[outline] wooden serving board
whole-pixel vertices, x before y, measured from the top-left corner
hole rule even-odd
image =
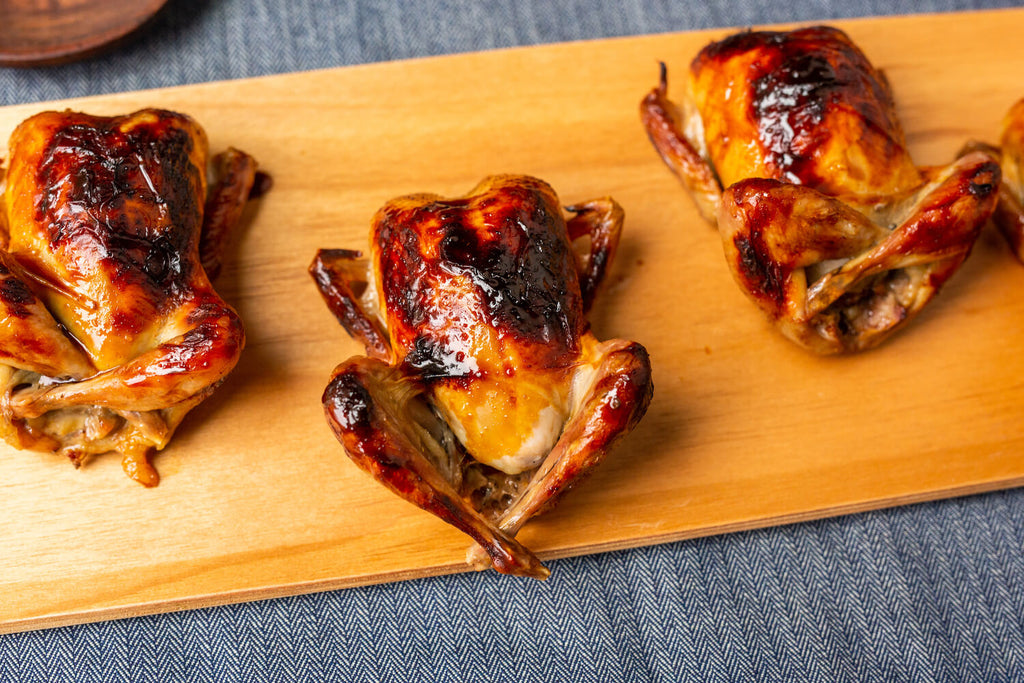
[[[551,513],[527,525],[520,537],[546,559],[651,544],[1020,485],[1024,480],[1024,272],[992,229],[987,229],[966,265],[914,323],[880,349],[853,357],[819,359],[774,333],[731,281],[716,233],[700,220],[689,198],[649,145],[638,119],[638,102],[655,83],[660,59],[678,84],[690,59],[703,45],[730,32],[721,30],[516,49],[116,95],[46,105],[113,114],[154,105],[190,112],[203,123],[215,150],[231,144],[251,152],[274,178],[274,189],[254,208],[219,285],[246,321],[249,343],[238,368],[216,394],[190,415],[169,447],[154,459],[164,481],[149,491],[123,477],[117,457],[100,458],[78,472],[57,457],[0,448],[0,631],[15,631],[462,571],[467,538],[383,489],[348,461],[323,420],[319,399],[334,364],[360,351],[329,314],[305,271],[317,247],[365,247],[370,217],[389,197],[419,191],[460,195],[488,173],[522,171],[549,180],[567,204],[611,193],[626,209],[626,228],[617,261],[591,321],[598,336],[637,339],[651,351],[656,388],[649,414],[592,478]],[[967,139],[996,140],[1002,115],[1024,92],[1024,9],[983,13],[836,22],[888,73],[916,159],[922,164],[945,163]],[[0,108],[2,135],[44,104]]]

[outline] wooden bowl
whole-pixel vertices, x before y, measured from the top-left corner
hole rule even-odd
[[[86,56],[124,37],[144,24],[165,4],[167,0],[6,0],[0,4],[0,66],[34,66],[56,64]]]

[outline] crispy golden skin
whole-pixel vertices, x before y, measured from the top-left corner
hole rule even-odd
[[[187,412],[205,398],[234,366],[245,342],[242,325],[236,313],[216,294],[200,261],[199,239],[204,232],[220,235],[219,246],[248,197],[256,175],[255,162],[245,154],[232,149],[217,160],[220,168],[229,171],[209,188],[212,210],[204,224],[204,205],[208,198],[206,133],[189,117],[166,111],[144,110],[126,116],[99,117],[73,112],[45,112],[27,119],[12,133],[3,211],[4,222],[0,300],[5,314],[0,331],[0,433],[15,447],[62,453],[77,466],[96,454],[119,451],[127,475],[150,487],[160,480],[147,459],[152,450],[163,448]],[[205,257],[217,262],[215,247]]]
[[[690,192],[705,219],[719,227],[727,259],[737,282],[785,336],[820,354],[860,351],[877,345],[913,318],[962,264],[994,206],[1001,173],[991,154],[976,151],[941,169],[921,169],[912,164],[887,81],[845,34],[831,27],[812,27],[788,32],[742,32],[705,47],[692,62],[681,106],[669,100],[664,66],[659,83],[642,101],[641,117],[653,145]]]
[[[369,259],[349,250],[320,250],[310,269],[330,309],[352,335],[366,346],[368,357],[358,356],[338,365],[323,397],[328,422],[354,462],[400,496],[464,531],[480,545],[470,552],[470,563],[513,574],[545,578],[547,569],[513,537],[528,519],[545,509],[593,469],[617,439],[631,430],[644,414],[652,394],[649,359],[642,345],[622,340],[599,342],[589,331],[585,316],[615,251],[622,222],[622,210],[609,198],[567,208],[573,215],[566,222],[554,191],[539,179],[523,176],[489,177],[465,196],[447,200],[435,195],[411,195],[390,201],[374,216]],[[572,240],[589,238],[589,253],[581,259],[573,251]]]

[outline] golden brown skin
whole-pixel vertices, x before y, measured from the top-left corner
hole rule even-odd
[[[251,157],[232,149],[216,162],[230,177],[218,178],[207,197],[207,141],[204,131],[188,116],[160,110],[143,110],[126,116],[99,117],[73,112],[45,112],[27,119],[12,133],[3,211],[0,298],[5,313],[0,330],[0,434],[15,447],[62,453],[77,466],[93,455],[114,451],[121,453],[126,474],[147,487],[160,481],[148,458],[152,450],[163,448],[187,412],[205,398],[234,366],[244,345],[243,327],[236,313],[216,294],[202,265],[199,244],[202,233],[218,234],[217,245],[202,255],[213,262],[253,185],[256,172]],[[206,200],[219,209],[203,217]]]
[[[323,397],[327,420],[353,461],[397,494],[469,534],[479,545],[468,558],[476,567],[489,565],[504,573],[544,578],[549,571],[514,538],[521,526],[581,480],[599,462],[615,441],[633,428],[645,412],[652,394],[649,358],[641,344],[620,340],[600,342],[591,334],[585,316],[616,249],[622,222],[622,210],[609,198],[567,208],[573,215],[566,222],[554,191],[542,181],[526,176],[493,176],[464,196],[452,199],[423,194],[396,198],[379,210],[373,220],[369,259],[349,250],[321,250],[309,268],[331,310],[352,336],[366,345],[368,357],[353,357],[337,367]],[[589,237],[589,253],[582,258],[573,251],[572,241]]]
[[[1010,108],[1003,121],[1003,131],[999,148],[993,151],[1001,157],[1002,180],[997,207],[993,216],[995,223],[1018,259],[1024,263],[1024,99],[1021,99]]]
[[[787,32],[743,32],[707,46],[693,59],[681,108],[667,98],[667,71],[641,104],[641,117],[653,144],[671,170],[681,178],[706,220],[718,225],[729,264],[737,283],[787,337],[820,354],[860,351],[877,345],[917,314],[964,261],[993,207],[1001,173],[991,154],[975,151],[943,169],[918,169],[911,160],[886,79],[843,32],[829,27],[813,27]]]

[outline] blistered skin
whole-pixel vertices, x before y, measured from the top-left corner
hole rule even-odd
[[[352,335],[366,346],[368,357],[351,358],[337,368],[323,398],[328,421],[351,458],[394,492],[464,531],[480,545],[470,559],[506,573],[542,577],[548,572],[514,537],[524,522],[553,503],[597,464],[617,438],[629,432],[645,412],[652,393],[648,355],[640,344],[618,340],[601,343],[590,334],[586,316],[616,248],[622,221],[622,210],[609,198],[567,208],[573,214],[567,222],[553,190],[544,182],[525,176],[489,177],[465,196],[447,199],[434,195],[412,195],[391,200],[374,216],[368,259],[351,250],[321,250],[310,268],[330,309]],[[579,257],[572,244],[583,237],[590,241],[588,254]]]
[[[887,80],[844,33],[829,27],[812,27],[788,32],[759,31],[739,33],[705,47],[692,62],[681,106],[668,99],[667,71],[663,66],[659,83],[641,103],[641,119],[656,150],[689,191],[705,219],[719,227],[727,258],[737,283],[787,337],[821,354],[859,351],[875,346],[916,315],[962,263],[993,207],[1000,174],[991,154],[978,152],[941,169],[919,169],[911,160]],[[879,256],[899,243],[900,257]],[[827,291],[829,295],[808,299],[804,292]],[[922,214],[930,228],[922,230]]]
[[[234,149],[217,159],[231,177],[218,177],[208,198],[206,134],[191,118],[168,111],[144,110],[122,117],[98,117],[72,112],[44,112],[25,121],[12,133],[7,184],[4,195],[6,323],[0,336],[3,381],[2,420],[4,437],[15,446],[62,453],[78,465],[94,454],[119,451],[127,474],[145,485],[155,485],[159,478],[147,459],[152,450],[162,448],[187,412],[209,394],[234,366],[245,342],[239,316],[216,294],[201,262],[199,243],[203,232],[226,235],[247,199],[256,175],[254,162]],[[207,200],[220,210],[204,215]],[[207,259],[217,260],[213,249],[206,250]]]

